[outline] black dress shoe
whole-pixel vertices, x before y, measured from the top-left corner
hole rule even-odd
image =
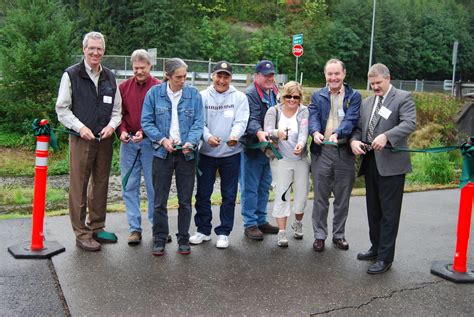
[[[368,250],[370,251],[359,253],[357,255],[357,259],[360,260],[367,261],[376,260],[377,256],[377,252],[376,252],[372,250]]]
[[[334,243],[336,247],[342,250],[347,250],[349,249],[349,245],[345,238],[338,239],[334,239],[334,237],[332,241]]]
[[[383,273],[389,270],[391,266],[392,263],[390,262],[381,261],[379,260],[370,266],[367,272],[369,274],[378,274]]]

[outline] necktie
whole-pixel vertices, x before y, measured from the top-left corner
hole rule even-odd
[[[379,112],[381,107],[382,107],[383,98],[384,97],[380,96],[374,112],[370,122],[369,123],[367,134],[367,141],[370,143],[372,143],[374,139],[374,132],[376,124],[380,116]]]

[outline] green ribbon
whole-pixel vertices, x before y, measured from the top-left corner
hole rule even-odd
[[[198,166],[199,164],[199,155],[193,145],[191,145],[187,147],[185,147],[182,145],[176,144],[178,145],[173,145],[173,149],[174,148],[177,150],[189,149],[195,152],[196,166],[196,172],[198,176],[202,176],[202,172],[199,168]]]
[[[57,132],[73,135],[78,137],[82,137],[79,135],[81,134],[77,132],[72,130],[66,130],[54,128],[50,129],[53,130]],[[95,137],[95,140],[99,142],[101,141],[101,137],[99,136],[100,137]],[[117,137],[118,139],[118,136]]]
[[[435,147],[424,149],[415,149],[401,148],[389,146],[385,146],[384,148],[393,152],[402,152],[425,153],[438,153],[447,152],[455,150],[460,149],[463,156],[462,171],[460,179],[460,183],[459,187],[462,188],[470,182],[474,183],[474,145],[473,147],[474,140],[474,136],[471,136],[468,141],[460,145],[453,146]],[[369,144],[370,143],[362,142],[365,144]]]
[[[473,147],[474,141],[474,136],[471,136],[468,142],[464,143],[460,146],[461,152],[463,156],[462,173],[460,179],[460,188],[462,188],[470,182],[474,183],[474,145]]]
[[[179,144],[177,145],[173,145],[173,148],[177,150],[189,149],[193,151],[195,151],[195,149],[193,145],[187,146],[189,147],[184,147],[184,146]]]
[[[338,143],[334,142],[326,141],[322,141],[322,143],[320,144],[326,145],[330,145],[335,146],[339,148]]]
[[[453,146],[435,147],[424,149],[411,149],[401,148],[386,146],[385,148],[393,152],[404,152],[425,153],[438,153],[447,152],[459,149],[461,147],[459,146]]]
[[[132,165],[128,172],[122,177],[122,189],[125,190],[127,184],[130,176],[137,161],[141,151],[140,149],[138,150]]]
[[[50,138],[49,144],[55,151],[59,148],[58,146],[57,139],[54,133],[50,127],[50,126],[45,119],[46,123],[40,123],[43,121],[39,119],[34,119],[32,123],[32,128],[35,136],[49,136]]]
[[[329,145],[334,146],[337,148],[338,154],[339,159],[340,157],[340,148],[338,143],[336,142],[327,141],[323,141],[322,140],[321,145]]]
[[[473,158],[474,150],[472,146],[472,141],[473,137],[470,137],[471,141],[469,143],[467,142],[459,146],[453,146],[435,147],[424,149],[413,149],[401,148],[386,146],[385,148],[393,152],[401,152],[424,153],[438,153],[447,152],[460,149],[463,156],[462,170],[459,187],[462,188],[469,182],[474,182],[474,160]]]
[[[279,160],[283,158],[281,154],[272,142],[264,141],[266,142],[260,142],[252,144],[247,144],[246,147],[248,149],[270,149],[277,159]]]

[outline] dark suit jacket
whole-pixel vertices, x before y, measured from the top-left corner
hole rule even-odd
[[[382,105],[392,112],[387,118],[380,116],[376,124],[374,136],[384,133],[387,137],[388,141],[387,145],[391,145],[392,147],[407,148],[407,138],[416,128],[416,109],[410,92],[397,89],[393,85]],[[381,176],[390,176],[404,174],[412,171],[409,152],[395,152],[385,149],[381,151],[375,151],[375,158],[378,171]],[[351,140],[367,141],[367,132],[370,119],[376,98],[372,96],[363,100],[360,110],[360,117],[358,123],[358,127],[352,136]],[[358,175],[363,175],[363,165]]]

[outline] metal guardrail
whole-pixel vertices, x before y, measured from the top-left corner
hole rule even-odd
[[[210,78],[209,73],[205,72],[187,72],[187,80],[190,80],[192,85],[199,84],[207,84]],[[248,86],[252,79],[252,74],[232,74],[232,84],[235,86]],[[113,70],[115,74],[117,79],[124,79],[133,76],[133,70]],[[162,79],[164,78],[164,71],[151,71],[152,75],[157,78]]]

